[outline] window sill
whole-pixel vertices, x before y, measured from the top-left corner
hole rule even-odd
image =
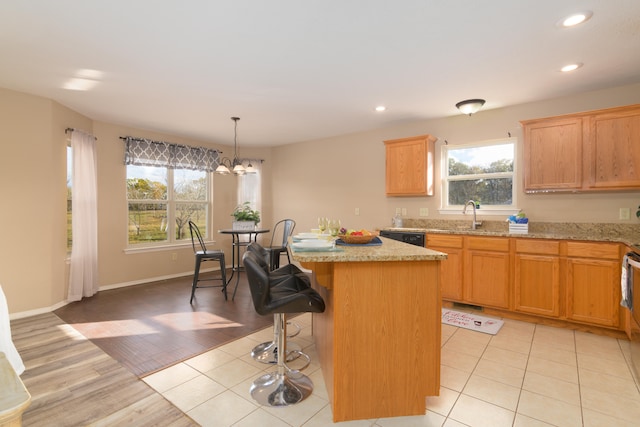
[[[476,216],[506,216],[515,215],[522,211],[521,209],[515,208],[480,208],[476,210]],[[447,208],[445,209],[439,209],[438,212],[442,215],[462,215],[462,208],[454,209]],[[472,215],[472,210],[468,209],[465,215]]]
[[[143,246],[129,247],[124,249],[124,254],[131,254],[153,252],[157,252],[173,250],[180,249],[191,248],[192,246],[191,242],[187,243],[164,244],[151,246]],[[214,246],[213,245],[216,241],[206,241],[205,244]]]

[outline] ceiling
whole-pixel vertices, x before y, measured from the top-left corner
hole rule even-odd
[[[640,81],[640,0],[456,0],[440,1],[416,0],[255,0],[219,1],[121,0],[99,1],[73,0],[15,0],[0,2],[0,87],[50,98],[94,120],[162,132],[222,144],[233,143],[233,116],[239,116],[238,144],[249,146],[274,146],[459,114],[454,104],[468,98],[486,98],[485,110]],[[594,14],[588,22],[573,28],[561,28],[556,24],[568,14],[588,10]],[[64,89],[71,78],[81,78],[95,87],[85,91]],[[572,73],[560,73],[560,67],[576,61],[585,65]],[[382,104],[388,109],[380,114],[373,109]]]

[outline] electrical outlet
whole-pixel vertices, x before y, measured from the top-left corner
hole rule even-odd
[[[407,214],[407,210],[406,208],[402,208],[401,213],[402,211],[402,216],[406,216]]]
[[[395,209],[395,213],[399,215],[400,214],[401,214],[402,209],[398,207]]]
[[[428,208],[420,208],[419,213],[420,216],[422,217],[426,217],[428,216],[429,212]]]
[[[177,261],[178,259],[178,254],[174,252],[172,254],[171,252],[171,257],[172,261]]]
[[[619,219],[622,220],[629,220],[630,218],[630,209],[628,208],[620,208],[619,211]]]
[[[355,208],[355,215],[358,216],[360,215],[360,211],[359,208]]]

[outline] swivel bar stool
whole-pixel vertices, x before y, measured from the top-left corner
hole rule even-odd
[[[247,250],[254,253],[259,264],[267,273],[275,276],[279,276],[292,274],[296,275],[299,279],[296,283],[301,290],[311,286],[308,276],[296,266],[292,264],[288,264],[273,271],[269,271],[269,263],[270,255],[267,249],[263,247],[257,242],[252,242],[248,245]],[[278,326],[278,315],[274,313],[274,326],[273,330],[274,336],[272,341],[263,342],[254,347],[251,352],[252,358],[259,362],[267,364],[276,364],[278,355],[278,340],[281,330]],[[298,357],[302,348],[295,342],[287,341],[287,361],[290,362]],[[286,327],[294,326],[297,331],[285,335],[287,339],[295,337],[300,331],[300,327],[295,323],[288,321]]]
[[[273,276],[268,274],[261,266],[257,256],[253,252],[247,251],[243,257],[243,263],[247,276],[254,306],[259,315],[278,314],[278,328],[283,329],[278,338],[278,346],[281,354],[286,354],[286,314],[306,312],[319,313],[325,311],[325,305],[321,296],[311,288],[299,290],[298,278],[294,275]],[[250,389],[251,396],[261,404],[271,406],[286,406],[300,402],[310,395],[313,389],[313,384],[310,378],[298,371],[290,371],[285,363],[284,357],[277,357],[277,371],[261,376],[254,381]]]

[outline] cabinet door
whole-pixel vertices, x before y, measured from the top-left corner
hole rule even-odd
[[[619,310],[620,294],[620,263],[616,261],[580,258],[567,258],[567,317],[572,320],[605,326],[616,327],[620,326],[620,314]]]
[[[501,308],[509,308],[510,263],[509,248],[509,239],[493,238],[467,237],[467,249],[464,256],[464,296],[465,302],[486,306]]]
[[[463,301],[463,295],[462,269],[463,261],[463,254],[462,250],[463,244],[463,240],[462,236],[448,235],[427,235],[427,242],[426,246],[430,249],[446,253],[448,258],[440,263],[440,277],[442,298],[447,300],[456,301]]]
[[[589,160],[589,187],[597,189],[619,189],[640,188],[640,106],[633,106],[610,110],[605,113],[595,114],[589,117],[587,134],[585,140],[588,146]]]
[[[558,256],[553,256],[526,254],[515,254],[515,285],[514,289],[515,295],[515,311],[555,317],[559,317],[559,307],[560,297],[559,293],[560,273],[560,262]]]
[[[565,190],[580,189],[582,185],[582,134],[583,124],[582,118],[547,119],[526,121],[522,121],[524,132],[524,190],[530,192],[549,190]]]
[[[433,195],[434,173],[434,155],[436,138],[429,135],[424,135],[403,139],[385,141],[386,159],[386,178],[385,183],[387,196],[396,196]]]

